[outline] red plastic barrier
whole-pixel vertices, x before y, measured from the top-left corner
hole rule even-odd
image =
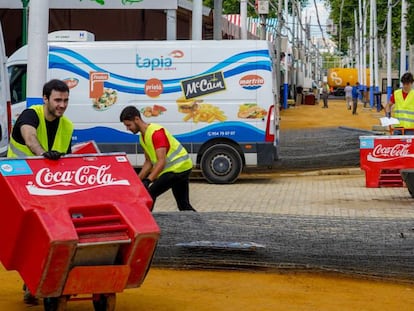
[[[377,187],[391,185],[396,186],[403,185],[399,170],[406,168],[414,168],[414,146],[413,142],[414,136],[402,136],[395,135],[391,136],[360,136],[360,168],[365,171],[366,179],[366,187]]]
[[[57,297],[62,295],[118,292],[125,288],[138,287],[143,281],[150,266],[159,236],[159,229],[150,211],[152,201],[124,153],[114,154],[78,155],[66,156],[57,161],[37,157],[22,159],[0,159],[0,187],[2,195],[2,217],[0,217],[0,259],[6,269],[18,271],[32,293],[39,297]]]

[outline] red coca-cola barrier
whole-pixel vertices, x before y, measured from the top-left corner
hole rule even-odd
[[[399,170],[407,168],[414,168],[414,144],[413,142],[414,136],[409,136],[394,135],[390,136],[360,136],[360,168],[365,171],[366,183],[366,187],[397,186],[401,186],[403,185]]]
[[[15,159],[0,159],[0,187],[2,195],[2,215],[0,219],[0,259],[6,270],[17,270],[32,293],[38,297],[70,297],[70,295],[85,294],[116,293],[126,288],[137,287],[141,285],[150,266],[159,236],[160,231],[150,211],[152,200],[124,153],[115,154],[71,155],[54,161],[39,157]]]

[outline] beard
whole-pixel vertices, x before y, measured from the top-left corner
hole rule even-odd
[[[59,109],[52,107],[49,106],[48,109],[49,114],[55,117],[55,118],[59,118],[62,117],[65,111],[65,109]]]

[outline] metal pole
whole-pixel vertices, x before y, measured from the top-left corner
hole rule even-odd
[[[40,0],[30,0],[29,21],[28,46],[28,64],[27,68],[28,76],[27,84],[28,88],[27,103],[28,106],[35,104],[43,103],[42,92],[43,85],[46,81],[47,73],[47,56],[48,50],[47,41],[49,18],[49,5],[48,1]]]
[[[260,40],[266,40],[266,15],[264,14],[260,14]]]
[[[407,34],[406,30],[407,24],[407,4],[406,0],[402,0],[401,3],[401,36],[400,57],[400,76],[404,74],[406,71],[406,59],[407,39]]]
[[[360,64],[360,59],[359,38],[360,34],[358,26],[358,19],[357,12],[358,11],[354,10],[355,32],[355,65],[358,71],[358,79],[359,83],[362,83],[361,79],[362,73],[361,75]]]
[[[366,73],[367,69],[366,62],[366,43],[367,23],[366,4],[366,0],[363,0],[361,10],[362,8],[363,33],[361,37],[362,37],[362,67],[363,77],[362,75],[363,82],[363,86],[364,96],[363,101],[365,106],[365,97],[367,89],[368,82],[366,78]]]
[[[176,31],[177,25],[176,10],[174,9],[168,9],[170,10],[166,10],[167,20],[167,40],[176,40]]]
[[[388,103],[391,96],[392,90],[392,82],[391,71],[392,69],[391,64],[392,60],[391,49],[392,49],[391,44],[392,21],[392,0],[388,0],[388,4],[387,23],[387,103]]]
[[[285,66],[284,85],[284,90],[283,105],[284,109],[287,109],[288,107],[289,84],[288,81],[289,76],[288,69],[288,51],[287,53],[288,47],[288,41],[286,45],[285,58]],[[288,39],[288,28],[289,30],[288,23],[288,0],[285,0],[284,3],[285,14],[284,19],[284,24],[286,31],[286,36]]]
[[[247,0],[240,0],[240,37],[242,40],[246,40],[247,38]]]
[[[363,73],[364,75],[363,68],[363,43],[362,45],[363,39],[363,29],[359,29],[359,63],[360,67],[359,70],[361,74],[361,78],[360,82],[363,89],[364,82],[364,80]],[[362,4],[361,0],[359,0],[359,8],[358,6],[359,12],[359,24],[361,28],[363,24],[362,8]]]
[[[276,52],[276,100],[278,107],[275,107],[275,110],[280,106],[281,100],[281,34],[280,36],[282,29],[282,2],[280,1],[278,2],[277,25],[277,29],[276,44],[275,48]]]
[[[375,13],[374,12],[374,4],[375,0],[370,0],[370,24],[369,45],[369,59],[370,79],[369,83],[370,89],[370,107],[373,107],[374,103],[374,52],[374,48],[373,44],[374,42],[374,24],[373,17]]]
[[[202,12],[203,4],[202,0],[193,0],[192,17],[192,39],[195,40],[202,40],[202,21],[203,17]]]
[[[376,2],[377,1],[373,0],[374,7],[373,20],[373,40],[374,44],[373,48],[374,58],[374,89],[377,93],[380,89],[379,88],[380,84],[379,79],[379,75],[378,54],[378,37],[377,39],[378,33],[377,20],[377,16],[376,11],[377,13],[377,7]],[[372,76],[372,71],[371,74]]]
[[[28,10],[29,0],[22,0],[23,8],[22,27],[22,46],[27,44],[28,20]]]
[[[214,23],[213,30],[213,36],[214,40],[221,40],[222,38],[222,8],[223,0],[214,0],[214,8],[213,23]]]

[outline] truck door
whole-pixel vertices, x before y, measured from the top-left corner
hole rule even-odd
[[[7,152],[9,133],[11,128],[10,111],[10,99],[9,78],[7,72],[6,66],[6,62],[7,58],[5,52],[5,48],[2,28],[0,22],[0,156],[6,156]]]

